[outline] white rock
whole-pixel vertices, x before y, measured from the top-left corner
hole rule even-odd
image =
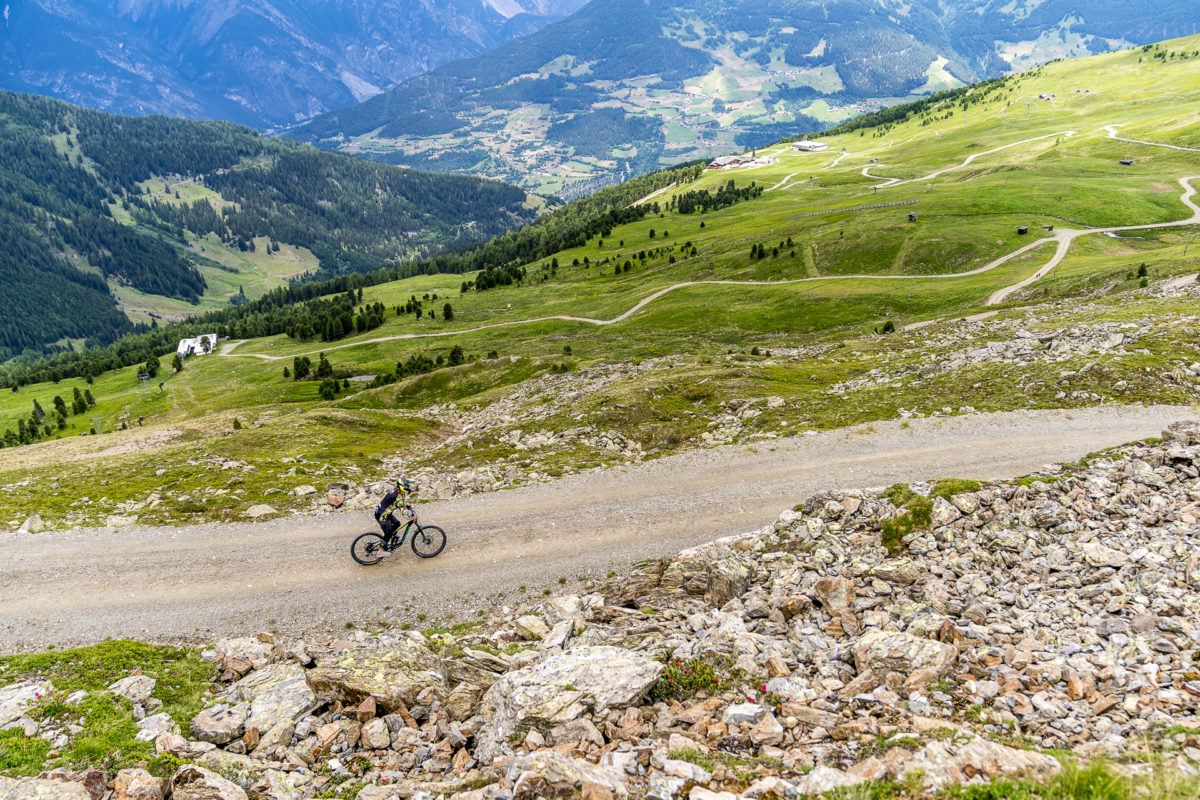
[[[135,675],[120,679],[107,687],[107,691],[125,697],[135,704],[143,704],[151,697],[156,685],[156,679],[143,675],[139,676]]]
[[[46,527],[44,522],[40,516],[35,514],[30,516],[23,522],[18,531],[19,533],[26,534],[30,533],[34,534],[42,532]]]
[[[29,706],[37,702],[39,697],[44,697],[54,691],[54,687],[49,681],[34,679],[11,685],[0,687],[0,728],[6,727],[11,723],[22,717]]]

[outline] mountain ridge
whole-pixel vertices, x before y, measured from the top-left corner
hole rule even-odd
[[[251,289],[251,299],[308,269],[329,275],[372,270],[444,248],[493,236],[535,216],[523,190],[474,178],[406,170],[271,138],[232,123],[191,121],[158,116],[120,117],[37,96],[0,91],[0,145],[7,156],[0,165],[0,292],[6,311],[0,323],[0,355],[11,356],[26,348],[57,346],[64,338],[108,342],[134,328],[118,308],[114,294],[155,307],[215,308]]]
[[[69,4],[34,0],[7,6],[2,25],[8,35],[0,45],[0,88],[44,94],[99,109],[121,113],[162,113],[193,118],[218,118],[262,128],[290,125],[324,111],[361,100],[448,60],[478,54],[517,35],[528,33],[578,7],[581,0],[508,0],[504,3],[456,0],[436,6],[427,0],[381,0],[369,6],[347,0],[229,0],[206,2],[159,0],[78,0]]]

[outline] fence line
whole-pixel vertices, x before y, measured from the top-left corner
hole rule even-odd
[[[822,210],[790,215],[787,219],[792,220],[816,216],[891,207],[904,206],[917,204],[919,201],[915,199],[908,200],[882,203],[868,204],[845,208]]]

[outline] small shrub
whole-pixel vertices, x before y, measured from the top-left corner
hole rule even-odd
[[[946,479],[937,482],[930,494],[930,499],[938,497],[948,500],[954,495],[978,491],[981,486],[980,482],[972,480],[960,479]]]
[[[718,654],[709,654],[703,658],[679,659],[670,659],[649,694],[649,698],[655,702],[671,699],[684,700],[692,697],[699,692],[718,693],[735,679],[735,670],[733,659],[729,656]]]
[[[914,494],[904,505],[905,511],[896,518],[882,522],[880,527],[882,543],[891,555],[900,555],[905,549],[903,538],[919,528],[928,526],[931,522],[932,500]]]
[[[754,692],[748,694],[747,699],[751,702],[761,704],[771,709],[777,714],[781,713],[783,703],[790,701],[790,697],[783,696],[775,692],[768,690],[766,684],[761,684],[756,687]]]

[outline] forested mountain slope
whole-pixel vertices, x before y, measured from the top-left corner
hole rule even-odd
[[[43,94],[118,113],[163,113],[186,117],[226,119],[259,127],[287,125],[360,100],[450,60],[472,56],[575,11],[583,0],[377,0],[367,3],[342,0],[234,0],[211,2],[167,0],[29,0],[5,4],[0,34],[0,88]]]
[[[245,270],[223,257],[228,253],[259,252],[264,259],[286,247],[308,255],[312,267],[328,274],[368,270],[455,244],[491,237],[533,217],[522,190],[494,182],[406,170],[261,136],[252,130],[227,123],[197,122],[160,117],[120,117],[34,96],[0,91],[0,356],[69,339],[108,341],[132,328],[112,294],[128,291],[196,304],[205,296],[208,274],[245,290],[238,278]]]
[[[1189,0],[1049,0],[1039,3],[962,0],[594,0],[571,17],[477,57],[445,65],[360,104],[323,115],[293,133],[298,139],[394,162],[485,175],[569,197],[686,158],[706,157],[813,131],[883,105],[1066,56],[1078,56],[1200,31],[1200,7]]]

